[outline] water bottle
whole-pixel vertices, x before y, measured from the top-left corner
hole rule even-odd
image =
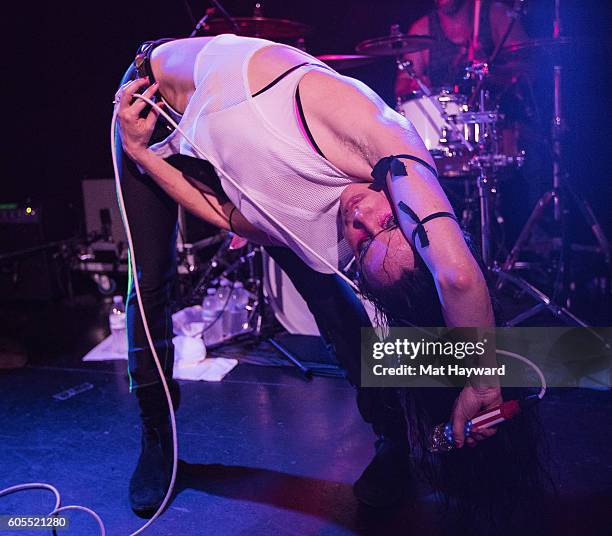
[[[109,325],[111,333],[111,344],[112,352],[116,354],[127,354],[128,348],[126,326],[126,315],[123,297],[117,295],[113,297],[113,304],[109,316]]]
[[[220,320],[222,333],[222,339],[231,335],[229,323],[230,311],[230,301],[232,290],[231,282],[226,279],[222,279],[216,292],[218,312],[221,316]]]
[[[214,288],[207,288],[207,294],[202,305],[202,317],[204,325],[203,337],[206,345],[212,345],[220,341],[223,337],[223,333],[222,318],[218,318],[220,313],[219,303],[217,297],[217,290]]]
[[[248,312],[247,307],[249,300],[249,294],[241,282],[235,282],[230,298],[229,311],[227,326],[227,332],[231,335],[239,334],[246,330],[245,324],[248,322]]]

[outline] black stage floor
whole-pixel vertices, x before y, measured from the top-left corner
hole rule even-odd
[[[178,415],[181,474],[172,504],[148,533],[159,535],[259,535],[440,534],[445,512],[428,494],[409,500],[399,510],[377,513],[358,507],[350,488],[373,454],[373,435],[357,414],[352,388],[342,379],[318,378],[306,383],[292,368],[241,364],[220,383],[183,382],[183,403]],[[104,518],[108,535],[127,535],[145,523],[131,512],[127,500],[127,482],[139,451],[139,424],[135,400],[127,388],[124,362],[84,364],[79,359],[104,331],[99,327],[104,315],[84,315],[82,305],[64,313],[64,333],[41,326],[40,339],[30,340],[32,359],[26,368],[0,373],[0,488],[27,482],[49,482],[59,489],[64,504],[79,504],[92,508]],[[551,453],[550,468],[559,490],[559,502],[552,512],[553,534],[608,534],[612,524],[612,399],[611,393],[574,389],[552,389],[541,406]],[[43,514],[52,508],[52,495],[45,491],[28,491],[0,499],[0,514]],[[72,527],[66,534],[97,535],[95,522],[83,513],[71,513]],[[53,398],[55,393],[89,382],[93,387],[62,402]]]

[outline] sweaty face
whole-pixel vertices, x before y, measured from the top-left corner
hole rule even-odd
[[[406,270],[414,270],[414,256],[411,248],[397,225],[389,202],[384,192],[376,192],[369,189],[369,183],[354,183],[345,188],[340,197],[340,210],[345,236],[356,258],[359,268],[373,286],[388,286],[396,282]]]

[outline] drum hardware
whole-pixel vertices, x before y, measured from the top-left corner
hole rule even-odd
[[[502,154],[489,154],[475,155],[469,163],[476,168],[491,168],[496,169],[511,166],[518,168],[522,167],[525,157],[524,151],[522,151],[520,155],[514,156],[510,156]]]
[[[222,7],[218,1],[214,1],[215,6],[223,16],[218,18],[207,18],[203,25],[204,31],[209,35],[218,35],[226,33],[233,33],[237,35],[275,40],[302,40],[311,31],[311,27],[305,24],[291,20],[271,18],[264,17],[260,3],[255,4],[253,16],[249,17],[231,17]]]
[[[449,117],[443,104],[433,94],[431,90],[415,72],[411,61],[402,59],[405,54],[412,53],[427,49],[437,42],[429,35],[406,35],[401,32],[397,23],[390,26],[390,32],[388,36],[370,39],[360,42],[355,48],[356,52],[372,56],[395,57],[397,72],[404,71],[416,82],[425,98],[431,103],[448,128],[454,132],[459,140],[463,143],[468,151],[474,151],[471,145],[463,136],[459,128]],[[398,112],[402,114],[402,102],[398,100],[396,108]],[[430,124],[436,125],[437,121],[433,118],[429,117]]]
[[[196,37],[201,30],[205,27],[206,21],[216,12],[216,8],[212,7],[207,9],[204,15],[196,24],[193,30],[189,36],[191,38]],[[194,20],[195,23],[195,19]]]
[[[426,35],[407,35],[400,32],[398,24],[393,24],[390,29],[390,34],[387,36],[365,40],[359,43],[355,48],[356,52],[372,56],[394,57],[398,58],[406,54],[412,53],[427,49],[433,46],[436,42],[433,37]]]
[[[545,310],[549,311],[552,315],[561,320],[568,325],[573,325],[585,328],[600,341],[606,345],[606,348],[610,348],[610,340],[603,336],[565,307],[559,305],[552,301],[550,297],[528,282],[524,279],[502,269],[499,265],[495,265],[491,270],[492,273],[504,281],[512,284],[533,298],[537,304],[504,323],[504,327],[514,327]]]
[[[422,115],[424,119],[420,124],[415,126],[425,141],[441,172],[442,178],[452,176],[465,177],[475,174],[477,195],[480,212],[480,239],[483,259],[486,265],[497,277],[499,282],[510,282],[538,301],[538,305],[510,321],[507,325],[516,325],[545,308],[565,322],[585,326],[584,322],[564,308],[557,305],[548,297],[525,280],[508,273],[512,263],[508,261],[500,267],[496,262],[492,250],[492,210],[494,197],[497,193],[497,175],[500,170],[509,166],[521,167],[525,157],[523,150],[511,155],[500,152],[497,124],[503,117],[495,111],[487,109],[487,92],[483,86],[490,74],[490,68],[502,50],[512,28],[512,23],[487,62],[473,62],[466,67],[466,78],[476,81],[470,97],[459,112],[450,115],[447,110],[452,97],[433,93],[416,74],[410,61],[401,60],[404,54],[428,48],[433,42],[426,39],[410,39],[400,33],[397,24],[391,27],[390,37],[366,40],[356,47],[357,52],[380,56],[395,56],[397,71],[404,71],[416,82],[422,93],[424,102],[407,101],[410,105],[398,100],[397,110],[412,119],[417,119],[405,109]],[[558,164],[560,153],[560,107],[558,91],[560,76],[560,66],[555,68],[555,130],[553,134],[556,155],[555,184],[561,182]],[[503,51],[502,57],[508,57],[521,52],[535,50],[545,44],[513,46]],[[609,259],[610,249],[598,225],[593,225],[602,251],[606,251]],[[554,187],[554,195],[545,196],[545,205],[553,201],[558,208],[558,187]],[[585,204],[581,204],[581,209],[589,221],[595,221],[591,209]],[[508,259],[515,262],[522,243],[520,238]],[[438,134],[437,140],[433,141],[429,132],[433,128]],[[560,217],[561,212],[557,207],[556,216]],[[558,0],[556,1],[558,19]],[[529,234],[527,229],[523,236]]]
[[[483,257],[488,268],[493,265],[491,222],[492,202],[491,196],[497,193],[497,171],[503,167],[521,165],[525,155],[509,156],[500,153],[497,140],[496,125],[502,116],[495,110],[488,110],[486,104],[488,95],[482,85],[489,72],[489,64],[485,62],[472,62],[466,68],[466,78],[479,81],[475,84],[478,96],[477,109],[473,109],[460,95],[446,91],[433,92],[416,73],[411,61],[402,58],[405,54],[430,48],[436,41],[429,36],[414,36],[401,34],[398,24],[393,24],[390,29],[390,36],[366,40],[357,45],[356,51],[364,54],[395,57],[397,72],[404,72],[415,81],[423,97],[404,102],[398,98],[397,110],[411,120],[434,158],[439,169],[441,177],[475,177],[478,203],[480,208],[480,238]],[[471,219],[471,215],[464,214],[464,219]],[[473,197],[466,189],[466,197]]]
[[[463,144],[467,151],[474,152],[474,147],[465,137],[459,126],[455,122],[448,114],[443,103],[438,97],[433,94],[431,90],[416,73],[410,60],[402,60],[400,56],[395,57],[398,72],[402,71],[407,73],[417,84],[425,97],[433,106],[443,121],[445,126],[449,128],[455,135],[462,145]],[[398,110],[401,114],[401,101],[398,104]],[[434,123],[433,118],[428,117],[429,123]]]
[[[337,71],[341,71],[353,69],[369,65],[378,60],[376,57],[361,54],[359,55],[355,54],[351,55],[337,54],[327,54],[316,56],[316,57]]]
[[[467,111],[459,114],[459,121],[464,124],[488,124],[495,123],[499,120],[500,116],[497,112],[488,111],[478,112]]]
[[[251,312],[248,321],[250,328],[241,333],[229,337],[211,346],[212,349],[218,349],[229,343],[250,341],[256,344],[265,341],[272,345],[280,354],[300,370],[306,379],[311,379],[312,371],[307,367],[285,347],[277,341],[273,339],[272,334],[264,325],[265,318],[269,317],[269,310],[271,306],[264,293],[264,272],[263,259],[265,254],[262,247],[249,243],[238,252],[230,250],[233,234],[223,231],[212,237],[199,242],[200,248],[221,242],[220,246],[213,256],[207,263],[195,285],[173,306],[179,308],[191,305],[195,303],[201,303],[208,287],[228,278],[245,282],[245,288],[249,289],[255,297],[254,301],[250,308]]]
[[[539,303],[531,309],[519,315],[508,323],[512,325],[531,317],[545,308],[565,322],[582,326],[587,325],[566,309],[555,304],[554,301],[563,300],[568,308],[571,282],[569,280],[569,258],[572,247],[566,237],[568,210],[568,200],[578,207],[583,219],[591,230],[607,265],[610,271],[612,260],[612,250],[608,241],[590,206],[571,188],[566,171],[562,167],[562,147],[561,138],[564,125],[562,110],[561,87],[562,67],[558,52],[568,44],[569,40],[561,36],[560,0],[555,0],[554,5],[553,39],[536,40],[507,47],[504,51],[506,57],[511,57],[520,52],[553,52],[555,57],[553,69],[553,118],[551,132],[553,156],[552,188],[543,194],[537,203],[510,252],[496,272],[498,276],[497,289],[501,289],[506,282],[510,282],[528,293]],[[558,239],[560,255],[557,264],[558,275],[552,290],[552,299],[540,292],[534,292],[530,284],[524,279],[509,275],[517,265],[520,254],[528,241],[535,224],[545,218],[548,207],[552,208],[552,218],[555,229],[559,231]]]
[[[511,20],[504,34],[501,39],[497,44],[486,63],[488,73],[488,68],[493,65],[509,37],[516,23],[524,11],[525,0],[516,0],[510,13],[511,17]],[[485,78],[484,76],[479,78],[477,84],[476,84],[468,101],[468,105],[472,105],[478,96],[482,95],[481,91],[484,83]]]

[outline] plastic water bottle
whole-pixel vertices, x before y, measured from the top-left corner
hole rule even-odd
[[[219,308],[222,309],[228,304],[228,301],[232,291],[231,282],[226,279],[222,279],[216,292],[218,303],[219,301]]]
[[[111,333],[111,347],[114,354],[127,354],[128,348],[126,326],[126,316],[125,307],[122,296],[117,295],[113,297],[113,305],[109,314],[109,325]]]
[[[220,313],[219,303],[217,297],[217,290],[214,288],[207,288],[207,294],[202,305],[203,308],[202,315],[204,326],[203,336],[205,344],[210,345],[217,343],[223,338],[223,333],[222,318],[218,318]]]
[[[232,286],[230,281],[226,279],[222,279],[216,292],[218,312],[221,316],[220,321],[222,328],[222,338],[232,335],[229,331],[230,301],[232,290]]]
[[[249,294],[241,282],[235,282],[230,298],[229,311],[226,332],[233,336],[246,330],[245,325],[248,319],[248,312],[247,307],[249,300]]]

